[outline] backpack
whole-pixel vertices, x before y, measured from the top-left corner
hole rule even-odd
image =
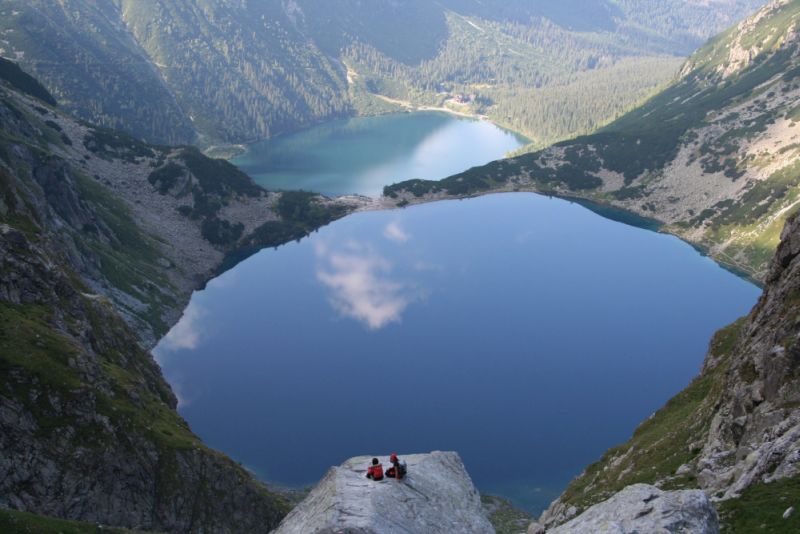
[[[403,478],[406,476],[407,472],[407,464],[404,462],[402,462],[398,464],[398,472],[399,478]]]

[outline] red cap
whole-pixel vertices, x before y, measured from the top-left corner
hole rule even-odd
[[[396,453],[392,453],[390,457],[390,461],[393,461],[391,462],[397,461],[398,458]]]

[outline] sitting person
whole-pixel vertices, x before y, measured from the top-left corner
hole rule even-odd
[[[384,478],[384,474],[382,466],[377,458],[372,458],[372,465],[368,467],[366,477],[373,480],[378,481],[382,480]]]
[[[390,461],[393,466],[386,470],[386,476],[392,478],[399,480],[405,477],[407,472],[407,468],[405,462],[400,462],[396,453],[392,453],[390,457]]]

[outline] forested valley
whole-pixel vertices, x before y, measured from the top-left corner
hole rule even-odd
[[[234,3],[215,0],[120,0],[112,2],[29,0],[6,0],[0,8],[0,55],[13,60],[41,80],[69,112],[103,126],[122,129],[151,142],[195,144],[205,149],[214,144],[248,143],[338,117],[383,113],[411,107],[434,106],[487,117],[527,136],[538,146],[594,130],[634,106],[672,78],[681,59],[711,35],[748,13],[759,3],[754,0],[724,0],[725,7],[678,1],[509,1],[491,8],[471,0],[373,2],[367,8],[352,0],[335,0],[323,3],[304,0]]]

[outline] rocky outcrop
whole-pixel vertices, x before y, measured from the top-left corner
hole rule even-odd
[[[269,532],[288,510],[287,504],[226,457],[203,446],[175,411],[176,400],[149,353],[140,348],[138,340],[107,299],[89,293],[48,244],[45,236],[35,237],[0,223],[0,377],[0,507],[29,511],[51,516],[172,533],[209,532]]]
[[[628,487],[611,498],[590,508],[577,517],[558,527],[547,531],[550,534],[617,534],[636,533],[661,534],[675,533],[714,534],[719,533],[719,524],[716,511],[704,492],[697,490],[669,491],[665,492],[653,486],[642,484],[637,484]],[[544,527],[535,522],[528,530],[529,534],[545,533]]]
[[[405,534],[409,532],[483,534],[494,533],[494,529],[484,514],[480,497],[456,452],[436,452],[401,457],[408,465],[408,476],[401,481],[391,479],[375,482],[364,477],[372,456],[355,457],[337,467],[333,467],[307,497],[284,520],[274,534],[330,534],[344,532],[351,534]]]
[[[782,240],[772,264],[766,288],[743,328],[732,351],[732,363],[726,375],[723,391],[707,437],[698,458],[686,466],[696,473],[701,486],[721,499],[735,498],[746,488],[758,481],[768,482],[800,473],[800,314],[800,217],[794,216],[787,224],[782,235]],[[705,367],[717,366],[715,359],[709,359]]]

